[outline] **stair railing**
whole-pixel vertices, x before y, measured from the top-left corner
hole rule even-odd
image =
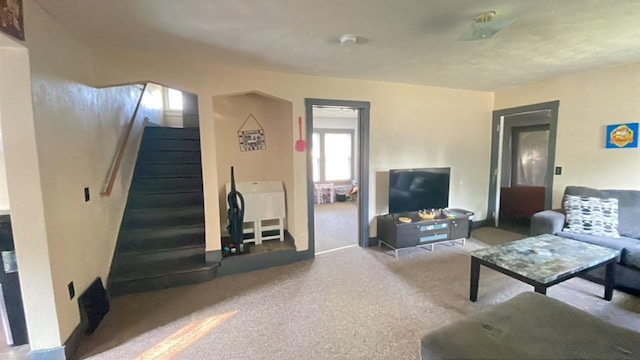
[[[135,124],[141,103],[147,88],[147,83],[145,83],[134,111],[131,117],[128,125],[114,156],[114,160],[109,170],[105,184],[101,193],[102,197],[110,196],[125,153],[130,136]]]

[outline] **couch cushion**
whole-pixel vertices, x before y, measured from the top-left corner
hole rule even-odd
[[[618,260],[622,265],[638,269],[640,270],[640,240],[638,239],[621,236],[618,238],[611,238],[596,236],[585,234],[562,231],[556,234],[556,235],[571,239],[580,241],[613,249],[620,250],[621,252],[621,258]]]
[[[566,219],[566,226],[564,230],[577,233],[581,233],[615,238],[619,238],[618,229],[618,200],[614,198],[604,199],[600,198],[569,195],[565,195],[564,204]]]
[[[431,332],[421,339],[421,359],[618,359],[640,359],[640,333],[613,325],[583,311],[554,299],[535,293],[527,292],[452,324]]]
[[[565,195],[572,195],[593,197],[606,198],[614,198],[618,199],[618,208],[619,218],[618,231],[620,235],[640,239],[640,213],[640,190],[599,190],[587,187],[573,186],[567,186],[565,189]]]

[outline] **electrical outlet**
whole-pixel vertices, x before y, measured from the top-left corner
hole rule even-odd
[[[88,187],[86,187],[85,186],[84,191],[85,202],[89,202],[90,200],[90,191]]]
[[[71,281],[68,285],[69,299],[72,300],[75,296],[75,290],[73,281]]]
[[[562,167],[558,167],[560,166],[556,167],[555,168],[555,175],[562,175]]]

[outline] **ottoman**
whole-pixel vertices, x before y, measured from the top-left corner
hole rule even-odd
[[[640,359],[640,333],[618,327],[562,302],[533,292],[527,292],[463,320],[433,331],[421,339],[421,359]]]

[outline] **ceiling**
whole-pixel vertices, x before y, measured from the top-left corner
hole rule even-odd
[[[159,53],[189,53],[218,63],[269,70],[327,76],[420,84],[454,88],[493,91],[503,88],[522,85],[574,72],[640,62],[640,0],[512,0],[508,1],[480,0],[220,0],[34,0],[72,32],[84,38],[90,46],[126,49]],[[476,15],[491,10],[497,11],[496,19],[518,18],[516,22],[491,39],[479,41],[459,41]],[[339,44],[338,37],[345,33],[355,33],[364,38],[361,44],[347,46]]]

